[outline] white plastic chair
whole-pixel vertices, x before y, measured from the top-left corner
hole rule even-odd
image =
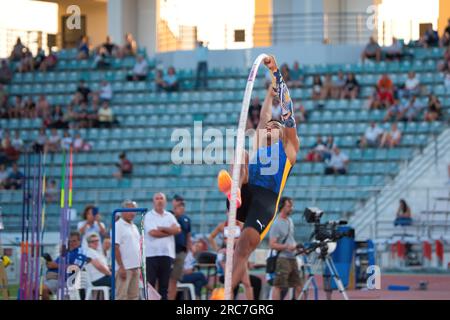
[[[86,300],[92,300],[93,293],[96,292],[103,292],[104,301],[105,300],[110,300],[110,287],[106,286],[93,286],[90,277],[89,272],[85,271],[81,271],[85,273],[86,285]]]
[[[186,291],[187,290],[189,292],[191,301],[196,299],[195,291],[195,288],[193,284],[191,283],[185,283],[177,282],[177,292],[181,290],[184,294]]]

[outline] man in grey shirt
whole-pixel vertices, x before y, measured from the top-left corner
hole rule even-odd
[[[295,254],[297,244],[294,238],[294,224],[290,216],[293,211],[293,200],[288,197],[282,197],[280,201],[279,215],[274,222],[270,230],[269,246],[272,249],[280,252],[277,259],[275,273],[275,277],[273,283],[272,300],[280,300],[280,293],[282,289],[295,288],[295,297],[300,294],[302,287],[302,282]]]

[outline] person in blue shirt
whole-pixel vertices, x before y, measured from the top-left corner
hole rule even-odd
[[[44,255],[46,260],[47,272],[43,286],[42,296],[42,300],[49,300],[51,295],[56,293],[58,289],[58,268],[61,256],[54,261],[52,261],[50,255]],[[78,266],[80,271],[88,261],[88,259],[81,247],[81,236],[79,232],[71,232],[69,239],[69,250],[67,253],[67,266],[74,265]],[[66,273],[66,278],[68,276]]]

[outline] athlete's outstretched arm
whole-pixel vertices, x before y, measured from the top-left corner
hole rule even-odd
[[[258,124],[257,129],[261,129],[265,128],[267,123],[271,120],[272,116],[272,110],[273,98],[276,94],[276,93],[272,87],[269,87],[266,94],[260,114],[260,119]]]

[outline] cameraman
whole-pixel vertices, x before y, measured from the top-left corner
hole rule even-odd
[[[295,288],[295,294],[296,298],[300,294],[302,287],[302,282],[296,258],[296,242],[294,238],[294,223],[290,217],[293,211],[293,200],[288,197],[282,197],[280,200],[279,213],[270,230],[269,244],[270,248],[279,252],[275,269],[275,277],[273,283],[272,300],[280,300],[281,290],[292,288]]]

